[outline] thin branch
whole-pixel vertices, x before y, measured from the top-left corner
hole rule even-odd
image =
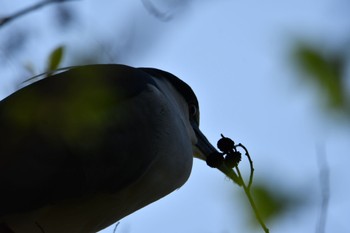
[[[32,83],[40,80],[46,78],[50,73],[51,75],[56,74],[60,71],[65,71],[69,69],[80,67],[81,66],[66,66],[68,67],[64,67],[53,70],[46,71],[37,75],[31,77],[25,80],[20,84],[20,88],[24,87]]]
[[[268,229],[259,213],[258,209],[251,194],[251,189],[253,181],[254,173],[254,169],[253,162],[246,147],[240,143],[236,145],[234,145],[234,143],[231,139],[227,138],[222,134],[221,135],[222,138],[218,141],[218,146],[220,150],[225,151],[227,151],[223,154],[230,155],[234,153],[237,153],[237,147],[241,147],[245,151],[245,155],[246,155],[249,161],[250,167],[250,174],[248,186],[246,185],[239,168],[238,166],[238,162],[234,165],[233,169],[226,167],[224,162],[223,166],[217,168],[220,170],[228,176],[229,172],[227,171],[231,171],[231,173],[235,175],[233,177],[229,176],[234,182],[240,185],[243,189],[246,195],[255,215],[258,221],[265,233],[269,233],[269,229]],[[239,159],[240,161],[241,154],[239,151]],[[237,175],[233,170],[236,169]],[[227,158],[226,156],[225,159]]]
[[[6,17],[0,18],[0,27],[1,27],[13,20],[18,18],[26,14],[41,8],[45,6],[53,3],[57,3],[69,1],[76,1],[74,0],[45,0],[23,9],[11,15]]]
[[[217,168],[222,172],[230,179],[235,183],[240,186],[241,186],[241,181],[238,177],[234,170],[230,168],[229,168],[225,165],[221,166]]]
[[[115,225],[114,230],[113,228],[113,233],[115,233],[120,223],[121,222],[117,222]]]
[[[326,222],[330,196],[330,172],[326,154],[324,148],[319,146],[317,148],[317,157],[319,168],[319,175],[321,190],[322,199],[321,206],[320,214],[316,228],[316,233],[325,233]]]
[[[265,233],[269,233],[269,230],[265,224],[261,216],[260,215],[253,198],[250,192],[250,190],[246,185],[244,182],[243,178],[239,169],[237,165],[236,168],[235,166],[239,179],[241,180],[242,186],[247,197],[255,215],[259,223],[263,229]]]
[[[253,162],[246,147],[242,144],[240,143],[236,146],[238,146],[244,149],[245,153],[245,154],[247,157],[249,161],[250,165],[250,176],[248,186],[248,188],[247,186],[248,190],[250,190],[252,185],[254,173],[254,169]]]

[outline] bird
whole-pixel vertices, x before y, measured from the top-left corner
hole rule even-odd
[[[186,182],[190,175],[194,158],[206,160],[207,155],[218,152],[199,129],[199,104],[195,94],[189,85],[171,73],[155,68],[139,68],[118,64],[95,64],[74,67],[61,72],[53,73],[20,89],[2,100],[0,104],[0,233],[83,233],[98,232],[123,218],[178,189]],[[227,168],[220,166],[219,170],[227,173]]]

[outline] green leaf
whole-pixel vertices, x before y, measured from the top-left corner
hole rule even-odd
[[[255,186],[257,187],[253,187],[252,193],[256,202],[263,219],[267,220],[267,221],[272,219],[275,218],[280,215],[284,212],[286,207],[286,203],[281,196],[278,197],[271,192],[273,190],[268,190],[267,187],[261,186]]]
[[[344,78],[343,74],[345,61],[344,55],[340,52],[334,52],[334,50],[332,54],[325,54],[322,48],[316,48],[313,46],[301,43],[296,47],[295,52],[295,58],[300,70],[304,73],[306,78],[311,78],[318,86],[320,90],[322,95],[327,97],[327,105],[334,109],[341,110],[347,107],[347,101],[345,92],[344,87]]]
[[[297,210],[298,208],[307,203],[306,198],[299,193],[287,192],[283,191],[277,186],[271,187],[264,182],[252,186],[251,193],[261,217],[266,223],[270,223],[276,220],[284,217],[288,212]],[[255,215],[253,211],[250,211],[249,217],[247,220],[249,221],[249,225],[255,227],[259,227],[258,222]],[[241,198],[246,200],[246,196],[242,192]],[[243,202],[246,203],[246,201]]]
[[[47,69],[45,69],[49,72],[58,68],[62,60],[64,52],[64,46],[60,46],[58,47],[52,51],[48,59],[48,62]]]

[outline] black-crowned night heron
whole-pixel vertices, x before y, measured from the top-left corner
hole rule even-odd
[[[43,79],[23,88],[1,101],[0,110],[0,232],[31,233],[85,233],[99,231],[135,211],[165,196],[185,183],[191,172],[193,156],[205,159],[208,154],[216,151],[199,130],[199,113],[198,102],[194,93],[190,87],[174,75],[161,70],[149,68],[134,68],[122,65],[90,65],[75,68]]]

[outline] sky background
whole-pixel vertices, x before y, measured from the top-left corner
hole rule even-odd
[[[315,232],[320,211],[321,195],[317,155],[325,153],[330,171],[330,186],[331,190],[326,232],[345,233],[350,232],[348,219],[350,215],[349,162],[350,136],[349,125],[335,116],[330,116],[321,104],[322,96],[312,84],[303,81],[291,60],[291,51],[297,40],[305,40],[320,46],[341,44],[347,39],[350,25],[348,16],[349,4],[343,0],[295,0],[281,1],[273,0],[255,1],[249,0],[151,1],[164,14],[162,20],[151,14],[139,0],[113,0],[87,1],[65,3],[66,8],[74,9],[74,23],[67,29],[56,30],[55,19],[56,6],[49,6],[18,19],[0,29],[0,57],[1,67],[0,94],[3,98],[15,90],[20,81],[32,76],[24,67],[32,67],[36,73],[44,72],[49,52],[60,45],[65,45],[66,51],[63,66],[75,64],[82,56],[92,56],[97,50],[101,63],[120,63],[136,66],[156,67],[173,73],[189,84],[197,94],[201,109],[201,128],[211,142],[215,145],[221,133],[248,148],[255,165],[255,183],[262,182],[278,194],[302,199],[299,205],[273,221],[267,222],[270,232]],[[233,184],[218,171],[210,168],[202,161],[195,160],[191,176],[186,184],[166,197],[121,220],[116,232],[127,233],[151,232],[156,233],[212,233],[263,232],[260,228],[251,228],[247,222],[251,210],[242,194],[243,190]],[[0,1],[0,16],[10,14],[36,1]],[[8,40],[3,39],[10,34],[19,37],[24,30],[27,40],[17,53],[9,53],[6,49]],[[243,158],[242,169],[248,176],[247,161]],[[114,232],[113,226],[101,232]]]

